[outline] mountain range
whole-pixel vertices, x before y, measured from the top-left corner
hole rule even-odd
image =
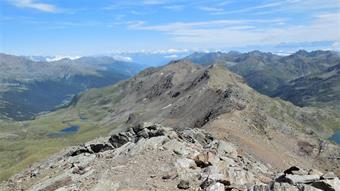
[[[165,50],[143,51],[145,50],[137,51],[125,52],[121,52],[102,54],[91,56],[89,57],[111,57],[116,60],[118,61],[129,62],[133,62],[141,64],[147,66],[159,66],[174,60],[180,59],[189,55],[193,53],[193,51],[192,50],[182,49],[167,49],[169,50]],[[56,61],[67,58],[68,59],[72,59],[72,60],[80,58],[82,56],[66,56],[59,55],[55,56],[24,56],[27,58],[34,61],[38,61],[49,62]]]
[[[339,83],[339,76],[335,74],[333,75],[329,71],[336,72],[337,65],[340,63],[340,57],[338,52],[326,51],[315,51],[309,52],[302,50],[287,56],[281,56],[270,53],[266,53],[258,51],[254,51],[246,53],[233,52],[225,53],[218,52],[214,53],[195,53],[185,58],[199,64],[204,64],[219,63],[224,65],[232,71],[240,75],[246,80],[247,84],[259,92],[269,96],[282,98],[300,106],[311,106],[324,105],[332,106],[332,103],[340,101],[338,98],[339,94],[337,87]],[[331,80],[330,84],[327,82],[320,82],[321,78],[319,78],[319,84],[335,86],[325,91],[316,92],[317,85],[315,81],[318,75],[322,75],[322,73],[326,73],[323,75],[332,75],[331,79],[323,79],[326,80]],[[313,96],[319,96],[318,101],[306,100],[308,96],[312,96],[307,93],[312,91],[315,92]],[[289,88],[285,86],[294,86],[295,82],[299,84],[291,94],[288,92],[294,87]],[[310,79],[307,84],[307,78],[314,78],[312,83]]]
[[[205,66],[194,64],[186,60],[178,60],[161,67],[146,69],[133,77],[111,86],[95,89],[91,89],[74,97],[69,105],[52,112],[39,116],[34,120],[17,123],[5,122],[1,123],[0,154],[1,179],[6,179],[14,173],[20,171],[37,160],[44,158],[68,146],[83,143],[96,137],[126,131],[143,122],[159,123],[176,130],[181,131],[187,128],[191,129],[198,128],[205,129],[220,139],[224,138],[238,145],[240,149],[274,168],[281,169],[289,167],[292,163],[308,168],[313,167],[323,170],[339,171],[339,166],[336,161],[339,156],[339,146],[327,141],[327,138],[339,129],[340,123],[337,113],[315,108],[301,108],[283,100],[270,98],[255,91],[247,85],[242,77],[228,70],[222,65],[211,65]]]
[[[330,136],[339,132],[340,123],[339,114],[337,109],[339,96],[339,66],[337,53],[328,51],[307,52],[303,51],[287,56],[255,51],[247,53],[230,52],[226,53],[196,53],[183,59],[172,61],[167,65],[142,69],[147,66],[131,62],[118,61],[111,57],[83,57],[75,59],[63,59],[51,62],[35,61],[26,58],[2,54],[0,59],[1,73],[1,113],[5,115],[0,124],[0,180],[18,180],[22,182],[13,185],[9,182],[0,185],[0,191],[3,185],[5,190],[32,189],[47,185],[46,189],[58,185],[58,177],[69,175],[74,178],[78,177],[73,163],[66,162],[82,156],[81,161],[88,160],[87,156],[98,157],[98,163],[88,166],[94,170],[100,170],[105,162],[100,156],[111,157],[104,151],[113,152],[119,144],[123,149],[132,144],[141,144],[137,147],[147,148],[143,142],[137,142],[143,137],[163,136],[152,126],[146,128],[153,132],[146,133],[133,130],[145,122],[166,126],[176,132],[179,141],[183,142],[182,132],[194,133],[201,129],[209,132],[214,139],[223,140],[235,144],[242,158],[251,157],[253,161],[267,165],[271,172],[284,170],[293,164],[306,169],[313,168],[323,172],[330,171],[339,173],[339,146],[328,140]],[[72,170],[59,175],[39,173],[47,157],[48,170],[52,164],[60,164],[59,158],[63,161],[54,173],[69,165]],[[39,165],[9,179],[14,174],[22,171],[37,161]],[[68,146],[87,143],[74,151]],[[58,152],[64,149],[74,154],[65,155]],[[99,181],[104,174],[100,173],[92,179]],[[201,134],[184,140],[201,139]],[[149,152],[146,164],[155,155]],[[108,138],[91,141],[93,138],[112,136]],[[270,92],[260,93],[268,87],[272,87]],[[121,161],[128,161],[127,155],[122,155]],[[107,173],[112,175],[115,171],[108,168]],[[132,147],[123,153],[129,153],[136,148]],[[50,181],[45,182],[45,176],[51,177]],[[213,148],[205,143],[201,147]],[[116,166],[116,157],[111,163]]]
[[[56,61],[49,62],[39,61],[33,61],[25,57],[21,57],[4,54],[0,54],[0,111],[2,118],[21,120],[26,120],[36,116],[39,112],[49,111],[71,99],[73,95],[90,88],[96,88],[111,85],[119,81],[130,77],[146,67],[143,65],[131,62],[118,61],[111,57],[83,57],[76,59],[63,59]]]
[[[330,67],[323,71],[301,77],[291,81],[287,84],[280,87],[278,89],[275,96],[278,96],[284,99],[289,100],[296,105],[302,106],[306,105],[317,106],[329,107],[336,110],[340,111],[340,75],[340,64]]]
[[[155,62],[161,54],[163,59],[166,53],[130,53],[135,58],[139,58],[145,62],[145,57],[149,57],[150,64],[139,64],[129,61],[123,61],[117,57],[110,57],[106,56],[96,57],[62,58],[58,59],[37,57],[22,57],[3,54],[0,55],[1,83],[0,100],[0,116],[4,119],[24,120],[32,118],[41,112],[50,111],[69,102],[74,95],[88,89],[107,86],[128,78]],[[300,106],[320,106],[338,110],[339,93],[338,89],[339,79],[337,66],[340,62],[339,53],[330,51],[317,51],[309,52],[302,50],[287,56],[280,56],[275,54],[256,51],[241,53],[234,51],[226,53],[219,52],[203,53],[195,53],[184,58],[198,64],[207,65],[215,63],[224,65],[232,71],[240,75],[246,80],[247,84],[259,92],[272,97],[279,97]],[[120,55],[125,58],[131,58],[126,55]],[[179,52],[183,57],[186,52]],[[50,60],[48,61],[32,61],[37,60]]]

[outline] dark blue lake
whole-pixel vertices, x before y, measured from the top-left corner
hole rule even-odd
[[[48,137],[63,137],[61,136],[71,135],[77,133],[80,127],[81,126],[76,125],[72,125],[68,127],[63,129],[58,132],[52,133],[48,133]]]
[[[77,125],[73,125],[67,128],[63,128],[65,129],[60,130],[60,132],[65,133],[76,133],[79,129],[80,127]]]
[[[329,139],[337,143],[338,144],[340,144],[340,131],[336,131]]]

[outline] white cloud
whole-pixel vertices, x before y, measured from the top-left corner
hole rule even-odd
[[[227,5],[231,3],[231,0],[224,0],[218,3],[217,4],[217,5],[222,6],[223,6]]]
[[[225,10],[222,8],[216,7],[204,6],[200,6],[202,7],[198,7],[198,9],[209,12],[221,12]]]
[[[170,33],[176,33],[181,31],[194,30],[202,30],[206,29],[208,30],[212,29],[225,28],[231,29],[235,28],[240,29],[244,28],[248,28],[250,27],[249,23],[256,24],[282,23],[284,19],[271,19],[267,20],[255,19],[253,20],[214,20],[198,22],[179,22],[171,23],[160,25],[146,25],[146,21],[139,21],[129,22],[128,24],[130,29],[145,30],[149,30],[165,32]]]
[[[340,8],[340,1],[338,0],[327,0],[327,3],[323,0],[275,0],[268,3],[258,5],[236,10],[227,10],[223,13],[226,14],[231,14],[240,13],[251,12],[254,14],[270,14],[274,13],[290,11],[301,12],[321,10],[329,9],[333,9],[335,10]]]
[[[184,22],[170,23],[162,25],[147,25],[143,22],[136,23],[131,25],[131,29],[140,30],[160,31],[168,35],[176,42],[188,45],[195,45],[215,47],[259,45],[266,45],[283,43],[300,42],[331,41],[340,41],[340,13],[329,13],[316,16],[311,22],[301,25],[279,25],[282,23],[282,19],[261,20],[216,20],[197,22]]]
[[[40,11],[49,12],[57,12],[58,10],[56,6],[51,4],[43,3],[36,2],[35,0],[11,0],[10,2],[14,5],[18,7],[25,8],[30,8],[35,9]]]
[[[184,6],[182,5],[166,5],[168,6],[163,6],[163,8],[168,10],[175,11],[180,11],[184,9]]]
[[[164,4],[167,2],[163,0],[143,0],[143,2],[142,0],[143,4],[150,5],[157,5]]]
[[[130,62],[134,61],[133,60],[131,57],[119,55],[115,55],[113,56],[112,57],[112,58],[118,61]]]
[[[195,51],[193,50],[185,49],[181,49],[169,48],[171,49],[166,49],[150,50],[152,49],[148,50],[142,49],[143,50],[139,50],[121,51],[115,52],[115,55],[121,55],[123,54],[125,56],[124,54],[140,54],[138,53],[145,54],[157,54],[168,55],[172,55],[176,54],[177,55],[189,53]]]
[[[334,42],[331,47],[331,50],[338,51],[340,51],[340,41],[336,41],[338,42]]]
[[[56,55],[58,56],[46,57],[46,61],[48,62],[59,61],[57,60],[68,59],[73,60],[78,59],[81,57],[79,56],[70,56]]]
[[[178,55],[174,54],[172,55],[168,55],[164,56],[165,58],[170,59],[175,59],[179,57]]]
[[[164,50],[158,50],[148,51],[152,54],[171,54],[182,53],[186,53],[190,51],[187,49],[166,49]]]

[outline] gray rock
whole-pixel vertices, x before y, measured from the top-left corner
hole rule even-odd
[[[132,151],[131,150],[135,148],[136,144],[131,142],[129,142],[125,144],[120,147],[115,149],[113,154],[114,156],[121,155],[127,155],[129,152],[132,156],[134,154],[130,152]]]
[[[209,186],[206,190],[209,191],[224,191],[225,189],[224,185],[222,183],[216,182],[218,183],[215,183]]]
[[[236,158],[238,154],[237,151],[236,147],[233,144],[224,142],[225,141],[219,141],[218,144],[217,149],[218,153],[223,155],[227,155],[233,158]]]
[[[131,150],[129,150],[130,154],[130,155],[134,155],[139,153],[143,151],[150,150],[156,150],[160,148],[163,144],[164,143],[168,141],[168,137],[166,136],[157,136],[159,137],[154,137],[147,139],[143,139],[139,140]]]
[[[138,136],[147,139],[145,138],[149,138],[149,131],[147,129],[144,129],[140,130],[137,134]]]
[[[162,178],[163,180],[174,179],[178,176],[177,172],[173,171],[172,172],[168,172],[168,173],[162,176]]]
[[[37,176],[39,174],[39,170],[38,169],[34,169],[36,170],[31,171],[30,177],[32,178]]]
[[[110,145],[105,143],[100,143],[98,144],[91,144],[89,145],[92,151],[95,153],[103,152],[108,150],[112,150],[114,148]]]
[[[94,161],[96,157],[95,155],[83,156],[85,155],[76,155],[78,156],[71,157],[67,159],[67,162],[71,164],[72,164],[72,168],[74,168],[78,167],[83,168],[82,170],[87,167],[91,165],[89,164]]]
[[[308,175],[316,175],[321,176],[324,174],[318,170],[314,169],[310,169],[309,171],[308,169]]]
[[[84,175],[82,174],[86,173],[86,171],[84,167],[82,166],[76,166],[72,169],[72,173],[75,174]]]
[[[335,179],[330,179],[322,180],[314,182],[311,184],[310,185],[316,188],[327,191],[336,191],[340,190],[340,180],[337,178],[333,178]]]
[[[212,164],[216,157],[216,155],[209,151],[201,153],[194,158],[194,160],[197,165],[198,166],[202,168],[204,168],[208,166],[212,165]]]
[[[309,185],[303,185],[301,190],[306,191],[320,191],[322,190]]]
[[[256,185],[252,186],[249,190],[248,188],[248,191],[270,191],[270,187],[267,185]]]
[[[199,153],[196,148],[190,147],[188,147],[188,145],[186,143],[178,141],[177,139],[171,139],[166,143],[164,144],[164,148],[168,150],[173,150],[173,152],[177,155],[182,156],[180,157],[194,158],[195,155],[196,157]]]
[[[190,184],[189,181],[185,180],[181,180],[177,186],[179,189],[189,189],[190,188]]]
[[[180,132],[179,131],[179,136],[189,142],[194,143],[199,143],[204,146],[205,145],[209,144],[212,140],[213,142],[213,137],[209,134],[199,130],[200,129],[187,129]]]
[[[295,175],[287,174],[285,177],[288,182],[289,183],[294,185],[301,184],[305,184],[314,182],[320,179],[321,178],[317,175]]]
[[[214,183],[215,183],[215,181],[207,177],[207,178],[204,179],[200,185],[200,188],[205,189],[207,188]],[[202,176],[201,179],[203,179]]]
[[[92,151],[91,150],[83,145],[82,146],[78,146],[74,147],[71,149],[70,150],[66,155],[67,156],[75,156],[85,153],[90,153],[91,155]]]
[[[338,177],[332,172],[328,172],[324,174],[321,176],[321,179],[334,179]]]
[[[325,191],[336,191],[334,187],[333,189],[332,187],[333,186],[324,181],[317,181],[310,184],[310,185],[315,188]]]
[[[274,182],[276,183],[272,183],[274,184],[272,185],[270,190],[275,191],[299,191],[299,189],[293,185],[291,185],[288,183],[280,183]]]
[[[177,159],[175,163],[175,166],[178,170],[179,168],[182,169],[186,169],[195,168],[196,166],[195,161],[194,161],[191,159],[184,158],[182,159]]]
[[[219,169],[218,167],[214,166],[210,166],[206,168],[205,168],[202,173],[201,175],[201,179],[206,180],[212,180],[214,182],[218,182],[223,184],[224,185],[230,185],[230,182],[228,176],[226,174],[226,170],[224,169]]]
[[[128,137],[131,135],[125,132],[117,134],[116,134],[115,134],[110,137],[109,141],[112,145],[113,147],[117,148],[123,145],[132,140],[132,137]]]
[[[243,169],[239,167],[232,167],[234,168],[229,168],[228,167],[227,172],[229,176],[229,180],[231,184],[239,185],[250,184],[254,184],[255,182],[255,175],[251,172]]]

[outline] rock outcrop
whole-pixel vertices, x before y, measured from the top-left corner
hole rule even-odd
[[[56,190],[60,191],[73,190],[126,190],[205,190],[209,191],[240,190],[258,191],[281,190],[308,190],[312,191],[323,190],[335,191],[340,189],[340,184],[337,176],[330,172],[324,174],[316,170],[310,171],[303,170],[297,167],[293,167],[277,175],[270,167],[256,160],[251,156],[243,152],[236,146],[226,141],[216,139],[208,133],[201,129],[186,129],[176,130],[151,123],[146,123],[131,127],[124,131],[105,138],[98,139],[64,151],[60,157],[53,156],[48,160],[32,167],[26,171],[13,177],[7,183],[2,185],[1,190],[32,190],[43,191]]]
[[[275,190],[273,191],[279,190],[296,191],[316,191],[320,190],[327,191],[335,191],[340,190],[340,181],[338,177],[331,172],[328,172],[324,174],[318,171],[312,170],[307,171],[299,168],[294,166],[279,174],[275,177],[273,181],[266,185],[255,185],[249,190],[254,191],[258,191],[269,190],[267,191]]]

